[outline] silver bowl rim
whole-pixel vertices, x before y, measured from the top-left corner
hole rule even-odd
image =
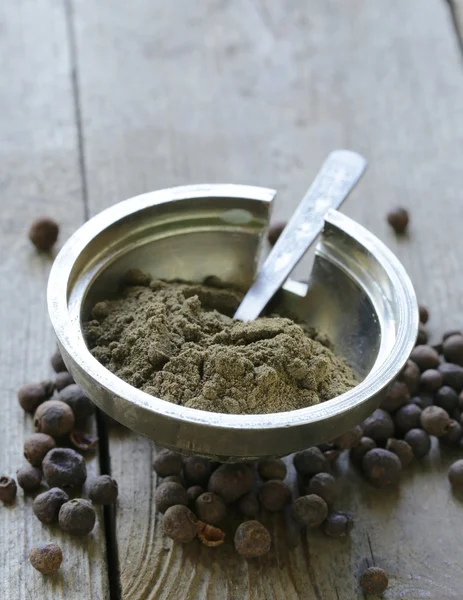
[[[310,423],[316,423],[352,410],[383,390],[400,372],[408,359],[416,341],[419,320],[416,296],[411,280],[400,262],[390,250],[374,235],[355,221],[336,211],[330,211],[325,220],[352,237],[378,259],[395,289],[401,318],[392,349],[380,365],[377,360],[367,377],[354,388],[339,396],[320,404],[297,410],[266,414],[240,415],[211,412],[180,406],[150,395],[132,386],[115,375],[94,358],[85,343],[80,323],[70,318],[68,307],[68,282],[76,260],[92,240],[113,224],[139,211],[163,203],[194,198],[218,198],[222,197],[252,200],[271,203],[277,191],[268,188],[230,184],[199,184],[167,188],[140,195],[118,203],[97,214],[78,229],[64,245],[55,260],[49,278],[47,293],[49,315],[59,343],[72,360],[97,384],[130,405],[156,413],[185,425],[189,423],[226,430],[234,429],[256,431],[297,427]],[[121,414],[121,423],[125,420]]]

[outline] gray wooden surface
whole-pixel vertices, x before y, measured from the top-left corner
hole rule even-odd
[[[322,2],[293,0],[175,1],[70,0],[66,14],[62,2],[20,0],[0,8],[0,44],[8,58],[0,63],[0,130],[2,201],[8,209],[2,218],[1,265],[6,293],[1,295],[0,383],[8,416],[0,422],[0,467],[14,470],[18,465],[20,441],[30,426],[16,407],[15,388],[25,379],[41,377],[54,342],[46,318],[44,289],[49,263],[33,254],[22,233],[36,212],[54,213],[63,225],[63,238],[89,214],[130,196],[164,186],[198,182],[241,182],[275,187],[280,191],[275,218],[288,216],[328,152],[335,147],[351,147],[369,159],[370,169],[343,209],[389,244],[409,270],[420,298],[432,309],[431,330],[435,333],[463,322],[460,258],[462,251],[463,62],[449,6],[444,0],[326,0]],[[463,507],[449,491],[445,473],[452,456],[434,451],[431,457],[409,469],[399,491],[379,492],[365,485],[343,460],[338,467],[345,490],[340,508],[353,511],[357,522],[349,540],[330,540],[315,531],[294,550],[288,549],[278,517],[272,525],[275,543],[270,556],[252,565],[238,558],[229,544],[217,549],[175,547],[162,536],[153,501],[156,479],[152,470],[153,444],[117,427],[110,432],[111,469],[121,488],[116,525],[122,596],[124,600],[217,598],[347,600],[362,598],[356,583],[357,571],[369,561],[385,566],[392,576],[386,600],[461,599],[463,576],[459,528]],[[0,508],[0,590],[6,585],[5,598],[107,598],[105,556],[100,530],[90,542],[91,552],[66,541],[67,563],[58,583],[45,582],[24,563],[29,544],[43,531],[19,499],[20,510]],[[388,207],[398,204],[410,207],[412,223],[408,239],[397,241],[383,219]],[[79,95],[72,93],[73,71]]]

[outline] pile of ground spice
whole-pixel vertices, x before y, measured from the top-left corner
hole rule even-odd
[[[316,339],[315,333],[289,319],[278,316],[264,317],[248,323],[234,321],[231,317],[243,297],[237,290],[209,285],[153,280],[139,272],[131,272],[117,298],[95,304],[92,313],[93,319],[85,324],[86,340],[94,356],[117,376],[145,392],[176,404],[208,411],[237,414],[258,414],[300,409],[330,399],[347,391],[357,383],[351,369],[325,345]]]

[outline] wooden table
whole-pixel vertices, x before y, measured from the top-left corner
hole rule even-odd
[[[433,334],[462,323],[463,181],[463,66],[458,24],[463,22],[462,0],[349,0],[337,1],[265,0],[172,0],[17,0],[0,6],[0,205],[2,209],[0,244],[0,385],[3,411],[0,421],[0,472],[13,474],[20,465],[22,441],[31,431],[31,421],[17,406],[16,391],[21,383],[50,375],[49,358],[55,343],[47,315],[45,291],[51,259],[35,253],[24,234],[33,217],[48,213],[61,223],[61,243],[86,219],[112,203],[155,188],[194,182],[239,182],[275,187],[280,191],[275,218],[288,217],[327,153],[335,147],[350,147],[366,155],[371,167],[343,210],[382,238],[397,254],[411,274],[420,299],[431,308]],[[349,539],[332,540],[312,531],[295,550],[287,547],[278,517],[271,525],[275,543],[269,557],[249,564],[235,555],[230,542],[218,549],[174,546],[163,536],[152,498],[158,481],[152,469],[153,444],[117,427],[110,431],[107,446],[88,464],[92,474],[109,466],[121,489],[114,530],[102,516],[90,538],[78,542],[40,524],[31,513],[31,501],[20,492],[14,508],[0,507],[0,599],[146,600],[151,599],[273,599],[348,600],[363,598],[355,580],[360,568],[373,563],[386,567],[392,577],[386,600],[446,600],[463,598],[462,504],[451,494],[446,478],[447,465],[456,457],[433,450],[431,457],[410,468],[399,490],[383,492],[367,487],[342,459],[338,469],[344,487],[340,508],[353,511],[357,522]],[[45,580],[26,561],[31,544],[45,538],[62,544],[65,560],[58,576]],[[409,207],[412,221],[409,237],[398,241],[387,227],[384,213],[395,204]]]

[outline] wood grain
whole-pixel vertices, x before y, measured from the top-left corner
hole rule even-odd
[[[74,7],[90,211],[95,213],[112,203],[151,189],[192,182],[242,182],[276,187],[280,193],[274,218],[288,217],[327,153],[338,146],[360,150],[369,160],[370,169],[346,205],[344,210],[387,242],[410,272],[421,300],[431,308],[433,333],[461,324],[463,315],[461,269],[463,204],[460,197],[463,184],[460,155],[463,144],[463,81],[461,59],[448,8],[441,0],[353,0],[304,3],[295,0],[178,2],[103,0],[80,0]],[[349,540],[331,540],[312,532],[300,547],[290,551],[281,537],[281,524],[275,523],[275,545],[268,559],[249,564],[235,556],[229,544],[217,550],[175,547],[162,536],[153,501],[156,480],[151,467],[153,448],[149,441],[116,429],[111,434],[112,470],[122,489],[117,525],[123,599],[131,600],[197,598],[303,598],[319,600],[350,600],[361,597],[355,579],[360,568],[373,562],[387,566],[392,582],[385,596],[387,600],[436,598],[443,600],[460,599],[463,576],[458,529],[462,507],[449,491],[445,473],[448,460],[434,451],[431,459],[412,467],[398,492],[376,492],[364,484],[342,461],[339,467],[345,490],[340,508],[354,512],[357,523]],[[411,213],[411,228],[407,239],[396,239],[385,222],[385,212],[394,205],[406,205]],[[304,276],[307,262],[297,272]]]
[[[83,205],[78,162],[73,100],[71,85],[66,23],[62,5],[52,0],[20,0],[14,3],[2,3],[0,10],[0,178],[0,279],[2,283],[0,298],[0,385],[2,412],[0,420],[0,473],[15,476],[16,469],[26,462],[21,453],[24,440],[32,431],[32,418],[24,414],[17,401],[16,392],[20,384],[52,376],[49,360],[55,348],[54,336],[47,316],[46,295],[47,277],[53,257],[37,253],[27,238],[27,229],[34,218],[42,214],[54,216],[61,225],[60,243],[83,221]],[[105,542],[100,518],[90,538],[77,541],[59,532],[58,527],[46,527],[37,520],[32,511],[32,498],[19,490],[17,501],[12,507],[0,506],[0,598],[17,600],[46,599],[104,600],[108,598]],[[64,558],[62,567],[55,577],[44,578],[27,562],[31,545],[42,540],[53,540],[61,546]],[[89,474],[98,473],[98,460],[95,456],[88,464]]]

